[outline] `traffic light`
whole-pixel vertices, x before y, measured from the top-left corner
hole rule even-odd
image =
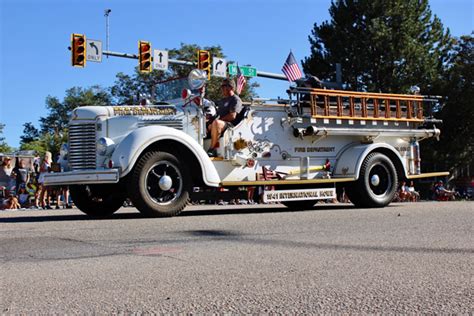
[[[208,80],[210,80],[210,76],[211,72],[210,73],[211,67],[211,56],[209,51],[203,50],[198,50],[198,68],[207,72],[207,76]]]
[[[151,46],[150,42],[144,41],[139,41],[138,46],[139,44],[139,71],[143,73],[144,72],[151,72],[152,68],[152,61]]]
[[[85,35],[79,34],[72,34],[71,36],[72,66],[77,67],[85,67],[86,61],[86,40]]]

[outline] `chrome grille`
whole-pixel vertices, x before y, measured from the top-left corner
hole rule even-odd
[[[138,125],[138,127],[142,127],[154,125],[162,126],[166,126],[172,128],[180,130],[183,130],[183,124],[182,120],[160,120],[144,119],[146,120],[141,120]]]
[[[72,125],[69,126],[69,163],[72,170],[87,169],[96,169],[96,123],[80,123],[82,124]]]

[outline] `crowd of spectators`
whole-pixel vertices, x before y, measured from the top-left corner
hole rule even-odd
[[[460,198],[460,194],[455,190],[451,190],[447,189],[442,181],[436,181],[429,187],[429,191],[425,192],[424,196],[426,200],[440,201],[444,201],[455,200],[456,198]],[[402,181],[393,202],[416,202],[420,200],[420,194],[417,190],[416,192],[413,181],[411,181],[409,186],[405,181]]]
[[[71,208],[68,191],[68,187],[47,187],[43,185],[45,174],[52,171],[53,164],[52,160],[52,156],[50,152],[46,152],[42,158],[37,155],[22,155],[0,156],[0,210],[17,209],[52,209],[54,205],[56,209],[62,208]]]
[[[411,181],[409,186],[405,181],[400,182],[400,187],[395,197],[396,201],[401,202],[416,202],[420,200],[420,196],[419,192],[415,190],[414,183],[415,182]]]
[[[37,155],[25,156],[20,155],[2,156],[0,153],[0,210],[15,209],[34,209],[71,208],[71,204],[68,187],[59,186],[49,187],[44,186],[44,179],[46,174],[53,171],[57,171],[50,152],[46,152],[42,158]],[[402,181],[396,195],[394,201],[403,202],[415,202],[420,200],[420,194],[415,189],[413,181],[409,185],[404,181]],[[263,203],[263,187],[249,187],[241,190],[247,191],[247,199],[236,199],[231,201],[230,204],[252,204]],[[447,200],[454,200],[457,192],[446,189],[442,181],[437,181],[432,188],[432,199],[440,201]],[[334,203],[341,202],[345,203],[349,202],[343,191],[342,194],[338,194],[338,199],[331,200],[325,202]],[[204,201],[195,201],[194,204],[228,204],[221,200],[209,201]]]

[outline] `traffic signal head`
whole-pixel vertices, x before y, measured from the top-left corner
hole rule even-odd
[[[72,66],[77,67],[85,67],[86,61],[86,39],[84,35],[80,34],[72,34],[71,36]]]
[[[210,61],[211,57],[210,52],[205,50],[198,50],[198,68],[207,72],[207,76],[208,80],[210,80],[211,60]]]
[[[144,41],[139,41],[138,46],[139,44],[139,71],[142,72],[151,72],[152,68],[152,61],[151,46],[150,42]]]

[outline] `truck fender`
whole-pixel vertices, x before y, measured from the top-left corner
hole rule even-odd
[[[390,159],[392,160],[395,166],[402,166],[402,173],[407,177],[406,163],[397,150],[391,145],[383,143],[377,143],[375,144],[359,144],[349,147],[342,152],[338,158],[333,172],[334,176],[343,177],[353,177],[357,180],[359,176],[362,163],[369,153],[376,151],[388,154]]]
[[[202,178],[205,184],[209,186],[217,187],[220,182],[220,178],[215,167],[202,147],[193,138],[181,131],[165,126],[147,126],[135,130],[126,136],[118,145],[115,149],[111,158],[115,166],[119,166],[121,169],[120,177],[124,177],[130,172],[140,156],[149,146],[158,141],[163,140],[173,140],[185,146],[192,152],[199,162],[202,170]]]

